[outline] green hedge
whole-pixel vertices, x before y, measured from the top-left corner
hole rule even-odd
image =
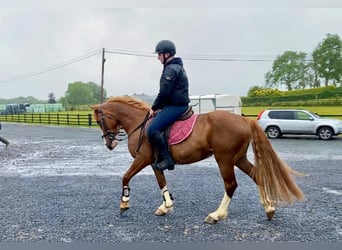
[[[273,96],[251,97],[241,97],[242,102],[243,106],[266,106],[274,105],[283,106],[287,106],[310,105],[308,106],[317,105],[325,105],[330,106],[342,105],[342,87],[334,88],[336,87],[328,86],[330,87],[319,88],[304,90],[284,91],[284,96]]]

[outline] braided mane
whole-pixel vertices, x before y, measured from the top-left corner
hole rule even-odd
[[[116,97],[110,97],[107,102],[120,102],[126,104],[127,104],[136,108],[146,111],[150,110],[150,105],[143,101],[134,97],[128,96],[118,96]]]

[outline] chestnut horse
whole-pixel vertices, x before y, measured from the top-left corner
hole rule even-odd
[[[204,159],[213,155],[217,163],[224,182],[224,196],[218,208],[206,217],[205,222],[213,224],[227,217],[229,204],[237,187],[237,183],[234,171],[234,165],[251,177],[258,187],[261,205],[263,205],[268,219],[271,220],[275,212],[277,202],[292,202],[297,199],[302,200],[304,195],[293,179],[294,175],[298,173],[285,164],[277,155],[261,128],[254,120],[222,110],[218,110],[203,114],[199,114],[192,132],[188,138],[180,143],[169,147],[176,164],[190,164]],[[122,213],[129,208],[130,192],[129,183],[132,177],[153,163],[154,153],[154,148],[149,142],[142,126],[148,117],[149,105],[133,97],[123,96],[119,97],[113,97],[104,103],[90,106],[94,111],[94,117],[102,131],[102,136],[108,149],[113,150],[118,142],[117,136],[121,128],[127,133],[129,152],[134,159],[131,165],[124,175],[122,181],[122,194],[120,208]],[[156,215],[164,215],[173,210],[173,199],[167,188],[167,184],[163,171],[153,169],[156,178],[164,200],[155,212]],[[247,151],[250,144],[253,148],[255,162],[253,165],[247,158]]]

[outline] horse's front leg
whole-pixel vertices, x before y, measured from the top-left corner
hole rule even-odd
[[[159,206],[155,212],[155,215],[160,216],[166,215],[168,213],[173,212],[173,199],[171,194],[168,190],[166,183],[166,180],[163,172],[158,170],[154,170],[157,180],[159,187],[160,187],[163,198],[163,203]]]
[[[142,169],[148,165],[148,163],[141,158],[140,157],[136,157],[129,169],[126,172],[123,177],[122,182],[122,192],[120,204],[120,211],[121,215],[123,213],[129,209],[130,193],[129,183],[132,177],[139,173]]]
[[[129,209],[130,192],[130,190],[129,186],[123,186],[122,194],[120,204],[120,212],[122,215],[125,211]]]

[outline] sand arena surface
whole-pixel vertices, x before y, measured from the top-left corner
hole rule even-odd
[[[342,214],[341,209],[342,185],[342,137],[329,141],[322,141],[312,137],[289,137],[271,141],[279,156],[293,168],[310,175],[296,179],[305,194],[305,201],[279,207],[272,221],[268,221],[262,207],[259,203],[256,186],[242,171],[236,170],[236,176],[239,185],[230,204],[228,219],[215,225],[208,225],[203,223],[204,218],[218,206],[223,194],[223,184],[213,157],[191,165],[177,166],[175,170],[165,172],[169,188],[175,199],[175,213],[162,217],[153,216],[154,211],[163,201],[153,173],[149,167],[133,178],[130,184],[131,190],[131,208],[122,217],[119,212],[119,204],[121,193],[121,178],[132,160],[127,150],[126,141],[121,142],[113,152],[104,147],[99,128],[78,128],[2,123],[1,135],[10,141],[10,145],[7,149],[0,143],[0,226],[2,230],[0,241],[83,242],[161,241],[182,242],[285,241],[342,242]],[[248,156],[253,160],[253,154],[250,149]]]

